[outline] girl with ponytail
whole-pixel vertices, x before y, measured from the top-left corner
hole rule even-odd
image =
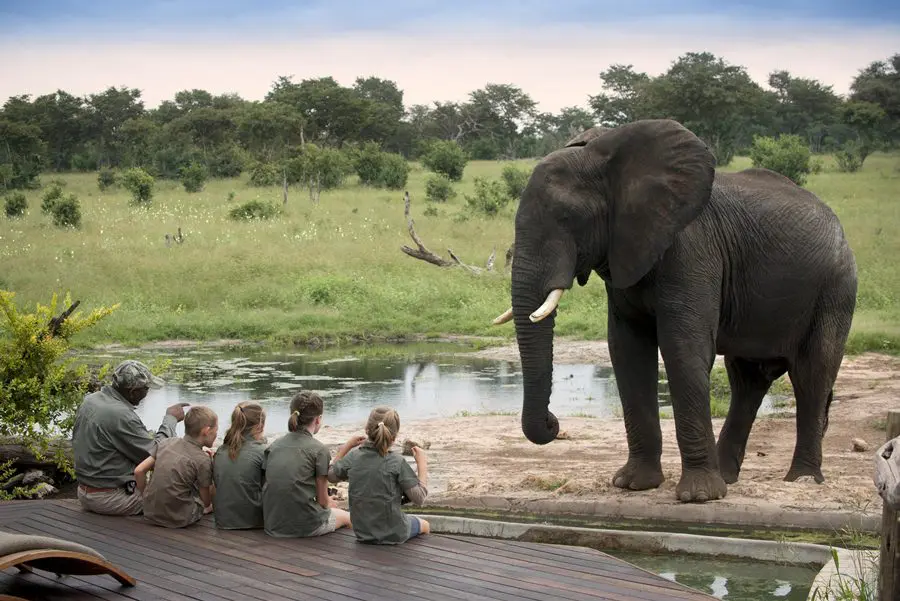
[[[294,396],[291,400],[287,434],[277,440],[266,450],[265,459],[266,481],[263,491],[263,508],[265,533],[277,537],[306,537],[323,535],[351,525],[350,513],[337,507],[337,503],[328,495],[327,476],[331,458],[328,449],[313,436],[321,429],[324,408],[322,398],[315,393],[304,391]]]
[[[266,413],[258,402],[246,401],[238,404],[232,412],[230,426],[225,434],[223,444],[217,448],[213,461],[213,474],[216,493],[214,500],[214,515],[216,527],[224,529],[242,529],[261,528],[263,524],[262,492],[264,477],[264,454],[266,443],[264,435]]]
[[[328,473],[328,481],[349,480],[349,502],[355,535],[360,542],[384,544],[399,544],[422,533],[430,533],[430,525],[426,520],[404,513],[401,508],[404,496],[417,505],[423,504],[427,496],[427,463],[425,452],[417,446],[412,449],[417,468],[417,475],[399,453],[389,451],[400,433],[400,417],[391,407],[378,407],[371,412],[366,425],[364,442],[351,451],[353,438],[339,450]]]

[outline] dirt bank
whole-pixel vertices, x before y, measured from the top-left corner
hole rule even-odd
[[[491,495],[523,499],[561,498],[595,500],[626,498],[636,503],[676,504],[673,491],[681,471],[673,420],[663,420],[663,467],[667,479],[659,489],[638,493],[616,489],[608,483],[627,455],[624,425],[621,419],[562,418],[562,427],[570,437],[544,446],[533,445],[522,436],[518,416],[491,416],[487,415],[402,423],[401,437],[432,442],[428,453],[431,478],[430,488],[436,501],[443,497],[472,497]],[[900,408],[900,358],[867,353],[845,359],[837,381],[828,430],[824,442],[824,485],[808,481],[789,483],[782,480],[790,464],[795,441],[795,421],[792,416],[759,418],[753,428],[739,482],[729,487],[727,498],[716,503],[737,507],[770,504],[786,509],[863,511],[880,514],[881,501],[875,491],[872,479],[873,451],[884,441],[884,417],[890,408]],[[555,340],[555,362],[609,364],[606,343]],[[517,347],[510,345],[477,351],[479,357],[518,361]],[[346,428],[325,428],[318,435],[324,443],[338,445],[354,431]],[[860,437],[872,445],[871,452],[853,452],[851,440]],[[717,434],[724,420],[714,419],[714,430]]]

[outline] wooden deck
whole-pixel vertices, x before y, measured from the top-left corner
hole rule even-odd
[[[371,546],[357,543],[351,532],[344,530],[314,539],[274,539],[259,531],[217,531],[209,515],[199,524],[177,531],[153,526],[138,518],[107,517],[83,512],[76,500],[0,502],[0,530],[58,537],[91,546],[139,580],[135,588],[123,588],[109,576],[65,577],[60,580],[47,572],[19,575],[13,569],[0,574],[0,593],[36,600],[130,599],[139,600],[338,600],[353,599],[375,601],[422,599],[440,601],[495,599],[511,601],[560,599],[573,600],[707,601],[714,598],[663,578],[595,550],[572,546],[541,544],[452,535],[426,535],[399,546]]]

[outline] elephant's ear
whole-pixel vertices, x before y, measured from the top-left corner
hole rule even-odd
[[[609,239],[608,260],[612,284],[615,288],[628,288],[645,276],[674,240],[676,235],[701,213],[709,200],[715,173],[715,159],[705,144],[687,128],[672,120],[645,120],[623,125],[588,143],[585,150],[596,155],[596,160],[603,163],[602,171],[607,183],[609,210]]]
[[[565,147],[585,146],[589,142],[598,137],[611,130],[610,128],[598,126],[586,130],[568,141],[565,145]]]

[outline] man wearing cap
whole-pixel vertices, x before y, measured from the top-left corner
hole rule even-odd
[[[159,439],[176,437],[176,424],[184,419],[183,403],[170,406],[155,436],[148,431],[135,410],[151,388],[160,388],[165,382],[153,374],[145,364],[134,360],[126,360],[115,367],[112,376],[112,384],[103,386],[99,391],[86,395],[76,414],[73,435],[74,466],[78,487],[77,496],[83,508],[94,513],[113,515],[136,515],[142,512],[142,495],[135,490],[134,469],[147,457]]]

